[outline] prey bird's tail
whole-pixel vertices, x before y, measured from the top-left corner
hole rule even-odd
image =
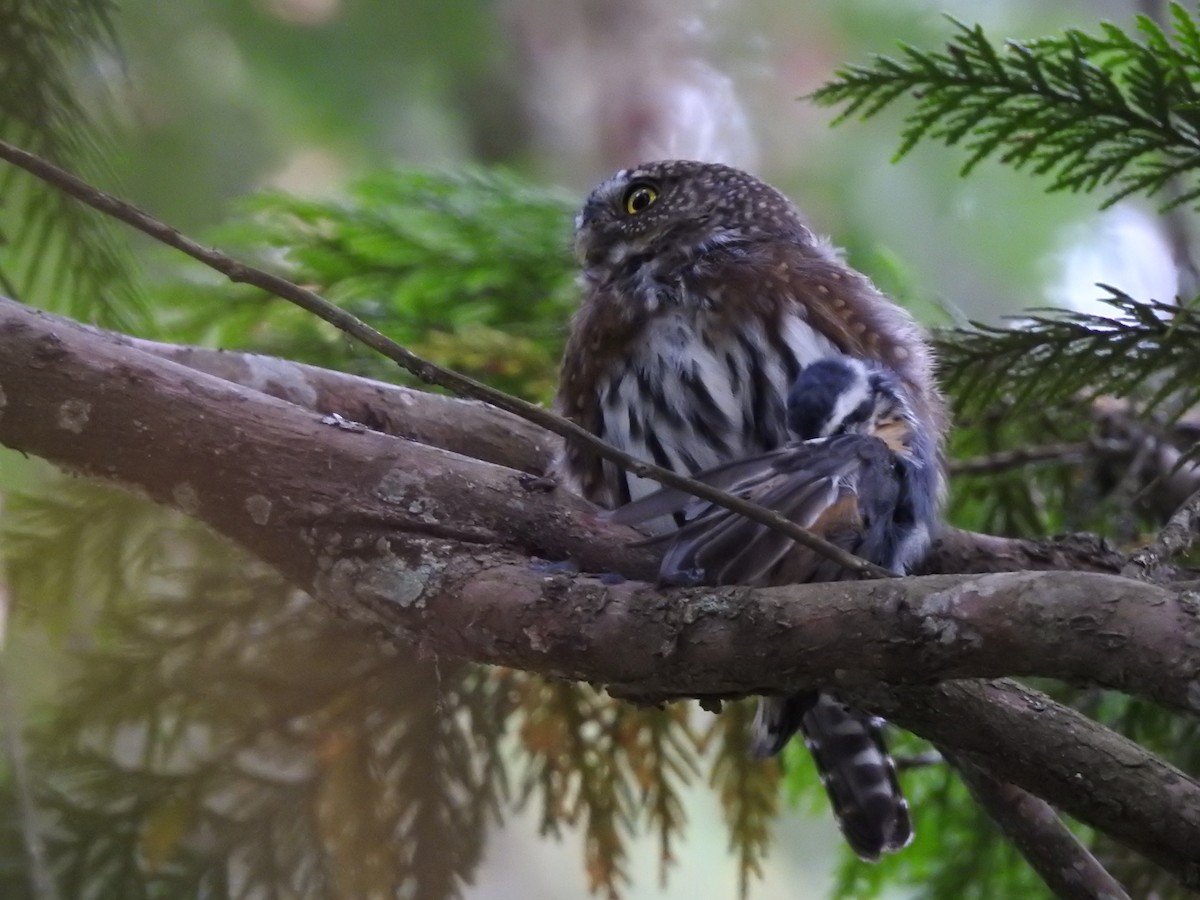
[[[776,754],[797,730],[802,731],[829,797],[838,825],[854,852],[864,860],[877,861],[883,853],[899,850],[911,841],[913,833],[908,807],[897,779],[895,767],[883,741],[880,729],[873,718],[854,711],[827,693],[807,692],[789,697],[761,697],[753,729],[753,750],[758,757]]]

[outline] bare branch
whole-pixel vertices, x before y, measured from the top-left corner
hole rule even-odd
[[[128,345],[236,384],[243,385],[318,413],[339,415],[375,430],[540,476],[550,471],[560,443],[555,435],[517,416],[483,402],[432,393],[259,354],[216,350],[116,336]]]
[[[1010,681],[978,682],[948,682],[932,687],[873,687],[838,691],[845,698],[931,740],[958,759],[964,756],[1000,782],[1012,783],[1100,830],[1159,865],[1191,890],[1200,889],[1200,783],[1131,742],[1040,693]]]
[[[1197,527],[1200,523],[1200,489],[1190,496],[1170,518],[1167,523],[1151,542],[1133,554],[1121,573],[1129,578],[1152,578],[1156,570],[1164,561],[1189,550],[1195,540]]]
[[[557,451],[557,437],[510,413],[482,403],[434,394],[256,354],[211,350],[108,335],[126,344],[288,401],[315,412],[334,413],[377,430],[533,474],[546,473]],[[1070,570],[1120,573],[1129,559],[1108,542],[1091,534],[1068,535],[1051,539],[1006,538],[949,528],[941,534],[920,573],[975,573],[1028,570]],[[1159,580],[1196,578],[1194,571],[1162,569]]]
[[[1042,464],[1079,464],[1101,455],[1117,455],[1129,452],[1128,446],[1122,442],[1097,439],[1016,449],[971,458],[951,461],[948,468],[951,476],[982,474],[993,474],[1013,469]]]
[[[1003,831],[1034,870],[1039,874],[1056,896],[1065,900],[1129,900],[1128,893],[1064,825],[1049,804],[1014,785],[997,780],[971,761],[967,754],[950,759],[975,799]]]

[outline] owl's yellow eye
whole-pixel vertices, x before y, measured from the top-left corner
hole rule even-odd
[[[644,183],[636,183],[626,191],[624,199],[624,207],[627,214],[634,215],[641,212],[650,206],[658,199],[659,193],[654,186]]]

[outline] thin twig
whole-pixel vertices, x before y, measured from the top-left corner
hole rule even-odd
[[[1100,455],[1115,455],[1128,452],[1129,446],[1127,442],[1097,439],[1085,441],[1045,445],[999,452],[950,462],[949,469],[950,475],[993,474],[1016,468],[1045,463],[1078,464]]]
[[[898,771],[905,771],[929,767],[943,764],[946,760],[940,752],[933,750],[920,753],[907,755],[893,755],[893,764]]]
[[[1111,491],[1111,495],[1117,502],[1117,507],[1120,512],[1116,525],[1118,539],[1126,542],[1132,539],[1137,532],[1133,511],[1137,500],[1145,488],[1139,487],[1139,473],[1143,471],[1155,449],[1151,442],[1146,442],[1139,445],[1116,485]]]
[[[891,577],[894,573],[842,550],[776,512],[731,495],[699,481],[643,461],[608,444],[581,427],[541,407],[499,391],[473,379],[423,359],[349,313],[295,283],[239,261],[215,249],[204,247],[174,228],[48,162],[5,141],[0,141],[0,157],[91,207],[122,222],[222,273],[233,282],[250,284],[302,308],[399,364],[425,383],[442,386],[459,395],[486,401],[567,439],[583,445],[634,474],[694,495],[777,531],[862,577]]]
[[[1132,400],[1103,396],[1091,401],[1090,411],[1098,430],[1112,439],[1127,442],[1131,448],[1145,448],[1145,452],[1136,454],[1139,461],[1135,474],[1141,484],[1133,499],[1152,499],[1156,509],[1164,517],[1173,512],[1195,491],[1200,489],[1200,465],[1186,458],[1185,452],[1175,445],[1182,440],[1191,441],[1196,431],[1200,431],[1200,421],[1195,410],[1185,412],[1172,423],[1161,421],[1161,416],[1144,417]]]
[[[962,754],[955,754],[948,756],[974,798],[1000,828],[1055,895],[1062,900],[1130,900],[1128,893],[1079,840],[1069,831],[1049,804],[1015,785],[1000,781]]]
[[[1200,489],[1191,495],[1176,511],[1153,540],[1132,555],[1120,574],[1126,577],[1143,579],[1149,577],[1162,563],[1177,555],[1187,552],[1195,541],[1197,528],[1200,524]]]

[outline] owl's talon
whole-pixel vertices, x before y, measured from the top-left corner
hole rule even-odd
[[[535,475],[528,473],[520,473],[517,477],[518,484],[525,490],[531,492],[548,493],[557,489],[560,483],[558,478],[551,474]]]

